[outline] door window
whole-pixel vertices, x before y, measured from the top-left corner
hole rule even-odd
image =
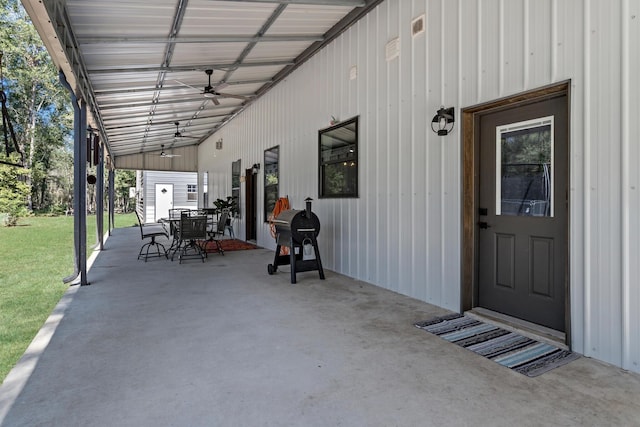
[[[553,194],[553,134],[554,120],[553,116],[541,118],[496,127],[496,194],[496,215],[551,217],[554,217]]]
[[[264,181],[264,217],[265,221],[268,221],[274,209],[279,196],[279,146],[277,146],[272,148],[265,150],[264,155],[265,172]]]

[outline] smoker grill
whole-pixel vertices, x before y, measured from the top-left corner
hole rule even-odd
[[[296,276],[297,272],[318,270],[320,279],[325,279],[317,243],[317,239],[320,229],[320,222],[318,218],[311,210],[311,198],[306,198],[306,210],[287,210],[282,212],[273,221],[275,225],[277,246],[275,253],[274,263],[268,265],[268,273],[271,275],[275,273],[279,265],[291,265],[291,284],[296,283]],[[303,252],[304,246],[311,244],[315,257],[312,259],[304,259]],[[289,255],[281,255],[280,252],[283,246],[289,248]]]

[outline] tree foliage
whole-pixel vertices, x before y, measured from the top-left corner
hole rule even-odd
[[[16,225],[19,218],[27,215],[26,202],[30,188],[24,182],[27,171],[22,168],[0,164],[0,214],[3,225],[8,226]],[[14,153],[9,160],[16,162],[20,159]]]
[[[127,170],[117,170],[115,176],[115,205],[117,209],[123,212],[131,212],[135,207],[135,198],[129,198],[129,187],[136,187],[136,175],[135,171]]]
[[[59,81],[58,72],[28,15],[18,0],[0,0],[0,50],[2,57],[1,89],[6,95],[9,114],[20,150],[25,154],[25,168],[12,171],[4,167],[0,173],[0,214],[9,212],[13,222],[30,211],[42,211],[54,213],[63,213],[73,207],[74,164],[73,153],[73,112],[69,95]],[[129,197],[129,187],[135,187],[135,171],[117,171],[115,178],[115,205],[118,210],[126,212],[132,210],[132,201]],[[94,203],[94,194],[88,191],[88,204]],[[7,161],[3,146],[0,152],[0,160]]]
[[[7,99],[7,107],[20,148],[25,154],[26,177],[24,183],[29,189],[26,202],[28,209],[48,209],[61,200],[56,194],[62,191],[70,195],[71,187],[60,187],[67,182],[57,179],[56,172],[67,169],[66,165],[58,162],[68,162],[70,158],[64,154],[69,152],[73,121],[69,97],[59,82],[58,73],[45,47],[26,13],[18,0],[0,0],[0,47],[2,54],[2,87]]]

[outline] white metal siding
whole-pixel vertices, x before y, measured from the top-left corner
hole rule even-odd
[[[212,187],[222,196],[230,194],[231,162],[241,158],[244,166],[263,162],[263,149],[280,145],[280,194],[289,196],[294,208],[302,208],[304,198],[311,196],[322,225],[319,241],[324,267],[453,310],[460,309],[461,267],[461,170],[460,109],[571,78],[570,224],[571,334],[574,350],[640,373],[640,222],[636,219],[640,208],[640,149],[637,137],[640,131],[640,0],[457,0],[389,0],[382,4],[200,147],[200,171],[208,170]],[[331,116],[345,119],[360,115],[359,199],[317,199],[317,130],[327,126]],[[430,119],[440,105],[455,106],[458,120],[451,136],[439,137],[430,131]],[[411,20],[426,12],[426,33],[412,39],[410,31]],[[399,36],[401,55],[388,63],[385,59],[385,44]],[[266,226],[259,229],[258,244],[275,247]],[[214,141],[222,137],[226,147],[213,158]],[[259,178],[258,215],[262,219],[262,172]],[[349,80],[350,67],[357,66],[357,80]]]

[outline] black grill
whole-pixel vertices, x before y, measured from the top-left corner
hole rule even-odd
[[[287,210],[282,212],[273,221],[276,231],[276,241],[277,245],[275,253],[274,263],[267,266],[269,275],[276,273],[278,265],[291,265],[291,283],[296,283],[296,272],[319,270],[320,279],[325,279],[317,243],[317,239],[320,229],[320,222],[318,218],[311,210],[311,198],[306,198],[306,210]],[[281,247],[289,248],[289,255],[281,255]],[[313,253],[313,259],[309,258],[305,251],[310,252],[312,247]]]

